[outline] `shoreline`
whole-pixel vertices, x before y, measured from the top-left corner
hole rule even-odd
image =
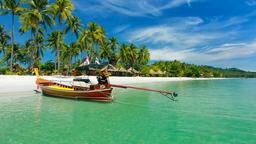
[[[17,75],[0,75],[0,87],[1,91],[0,93],[23,92],[28,91],[32,91],[37,88],[36,87],[35,83],[36,79],[36,76],[25,75],[21,76]],[[199,78],[179,77],[126,77],[110,76],[109,80],[110,80],[111,83],[116,84],[137,84],[142,83],[163,82],[182,81],[199,80],[215,80],[230,79],[228,78]],[[74,76],[40,76],[43,78],[50,80],[60,81],[66,83],[64,82],[69,82],[73,80]],[[96,76],[76,76],[79,77],[84,78],[88,78],[90,79],[92,83],[97,83],[97,81]]]

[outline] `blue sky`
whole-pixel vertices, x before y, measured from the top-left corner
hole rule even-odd
[[[145,44],[150,50],[152,61],[163,60],[181,60],[189,63],[202,64],[221,67],[235,67],[247,70],[256,71],[256,0],[135,0],[72,0],[75,6],[74,15],[78,15],[85,26],[87,22],[95,21],[104,27],[108,36],[116,36],[122,42],[132,42],[141,45]],[[23,43],[30,35],[26,34],[22,36],[16,36],[16,40]],[[9,17],[0,17],[1,23],[7,24],[10,29],[10,22]],[[47,51],[48,58],[52,58],[51,54]]]

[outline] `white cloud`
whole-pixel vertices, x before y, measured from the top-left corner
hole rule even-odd
[[[217,47],[213,48],[209,50],[199,51],[195,49],[178,50],[174,50],[168,47],[166,47],[158,49],[150,49],[151,59],[154,60],[179,60],[193,62],[202,62],[200,63],[209,62],[218,61],[235,59],[240,58],[248,57],[251,56],[256,55],[256,44],[255,40],[247,43],[231,43],[223,44]]]
[[[148,27],[136,29],[126,34],[126,37],[128,37],[129,41],[147,44],[164,45],[172,46],[172,48],[179,49],[185,49],[206,45],[212,41],[215,41],[219,39],[219,40],[232,35],[235,33],[233,32],[224,32],[226,33],[218,32],[214,32],[202,31],[200,26],[200,28],[196,27],[204,22],[201,18],[197,17],[186,17],[184,18],[173,18],[176,20],[172,21],[171,20],[172,25],[159,25]]]
[[[191,7],[191,3],[198,1],[202,1],[200,0],[173,0],[169,1],[163,0],[138,0],[134,1],[124,0],[106,0],[82,1],[74,0],[75,7],[79,10],[85,12],[85,13],[96,14],[96,13],[103,14],[107,14],[111,11],[112,12],[116,12],[124,15],[131,16],[160,16],[162,13],[162,11],[168,9],[178,7],[186,4]]]
[[[120,25],[122,26],[117,26],[114,30],[115,33],[118,33],[123,32],[129,28],[131,26],[129,25]]]
[[[189,5],[191,8],[191,0],[187,0],[188,7]]]
[[[247,5],[251,6],[255,6],[256,4],[256,0],[249,0],[245,2]]]
[[[252,13],[248,14],[250,15],[241,16],[237,16],[231,17],[227,19],[224,20],[220,17],[211,19],[208,24],[206,24],[202,26],[201,27],[202,30],[209,30],[213,29],[217,30],[233,27],[238,26],[245,23],[249,21],[249,17],[255,15]]]

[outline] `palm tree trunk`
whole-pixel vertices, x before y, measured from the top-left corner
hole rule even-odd
[[[56,53],[55,55],[55,59],[54,63],[55,67],[55,72],[57,68],[56,55]]]
[[[59,45],[59,41],[60,37],[59,39],[60,31],[59,29],[58,34],[58,38],[57,42],[58,40],[57,45],[57,69],[58,67],[57,71],[59,74],[60,66],[60,52]]]
[[[70,73],[71,66],[72,60],[71,53],[69,56],[69,60],[68,73]]]
[[[13,56],[14,42],[14,13],[12,13],[12,42],[11,53],[10,66],[10,70],[12,73],[13,69],[12,70],[13,63]]]
[[[32,57],[31,62],[32,60],[31,66],[34,67],[35,60],[35,56],[34,55],[35,49],[37,46],[37,44],[36,39],[38,34],[38,30],[36,30],[34,37],[33,35],[34,39],[34,44],[33,42],[34,46],[32,49],[32,55],[31,59]]]
[[[58,70],[57,70],[59,74],[60,66],[60,48],[59,44],[60,38],[60,34],[62,26],[61,18],[60,17],[59,24],[60,24],[59,27],[58,34],[57,47],[57,59],[58,63],[57,61]]]
[[[69,60],[68,73],[70,73],[70,71],[72,60],[72,56],[71,55],[73,54],[69,53]],[[71,31],[71,38],[73,41],[73,33]],[[70,48],[71,50],[71,46],[70,44]]]

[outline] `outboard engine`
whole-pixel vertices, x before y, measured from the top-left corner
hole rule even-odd
[[[109,82],[108,77],[104,76],[97,76],[97,78],[98,84],[103,85],[109,84]]]

